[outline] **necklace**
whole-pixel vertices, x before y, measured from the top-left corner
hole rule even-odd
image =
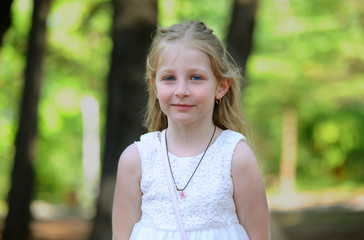
[[[216,131],[216,125],[215,125],[213,133],[211,138],[205,150],[196,167],[191,176],[184,187],[183,188],[179,188],[176,183],[172,169],[170,161],[168,152],[167,135],[167,128],[166,131],[165,137],[166,151],[167,157],[169,165],[169,167],[172,177],[173,181],[177,191],[181,192],[181,199],[183,199],[184,195],[184,191],[190,182],[191,180],[198,168],[209,147],[212,141]]]

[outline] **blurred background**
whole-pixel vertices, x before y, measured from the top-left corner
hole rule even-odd
[[[201,0],[197,1],[189,0],[88,0],[8,0],[1,3],[0,89],[0,239],[109,239],[111,235],[111,211],[117,161],[122,150],[146,131],[142,126],[143,110],[146,100],[143,82],[145,57],[156,25],[169,26],[182,20],[194,19],[203,21],[222,39],[243,70],[245,75],[244,110],[250,130],[250,142],[258,157],[266,187],[275,239],[364,239],[364,5],[362,0]]]

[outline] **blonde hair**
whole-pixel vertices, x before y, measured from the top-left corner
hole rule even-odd
[[[168,127],[167,117],[162,111],[160,107],[154,91],[155,78],[160,56],[166,44],[171,42],[180,41],[206,54],[209,58],[212,70],[215,75],[217,80],[221,81],[225,79],[231,79],[231,84],[229,89],[223,98],[221,104],[215,104],[213,115],[213,123],[217,126],[223,129],[230,129],[239,132],[243,134],[247,134],[247,128],[242,116],[241,84],[243,83],[243,79],[239,69],[230,55],[222,43],[203,22],[190,21],[174,25],[168,28],[158,28],[147,57],[145,78],[148,89],[149,96],[145,121],[144,125],[150,131],[160,131]]]

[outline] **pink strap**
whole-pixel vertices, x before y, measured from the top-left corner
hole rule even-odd
[[[161,133],[161,137],[162,153],[164,157],[165,161],[165,167],[169,184],[171,198],[173,203],[175,213],[177,221],[181,235],[181,239],[183,240],[187,240],[187,238],[186,234],[182,220],[179,206],[178,201],[176,195],[176,190],[174,186],[172,180],[173,182],[172,177],[167,158],[167,153],[165,139],[165,131],[164,129]]]

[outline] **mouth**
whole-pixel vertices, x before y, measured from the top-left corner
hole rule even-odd
[[[191,108],[195,105],[183,104],[172,104],[172,106],[178,108],[176,109],[186,110]]]

